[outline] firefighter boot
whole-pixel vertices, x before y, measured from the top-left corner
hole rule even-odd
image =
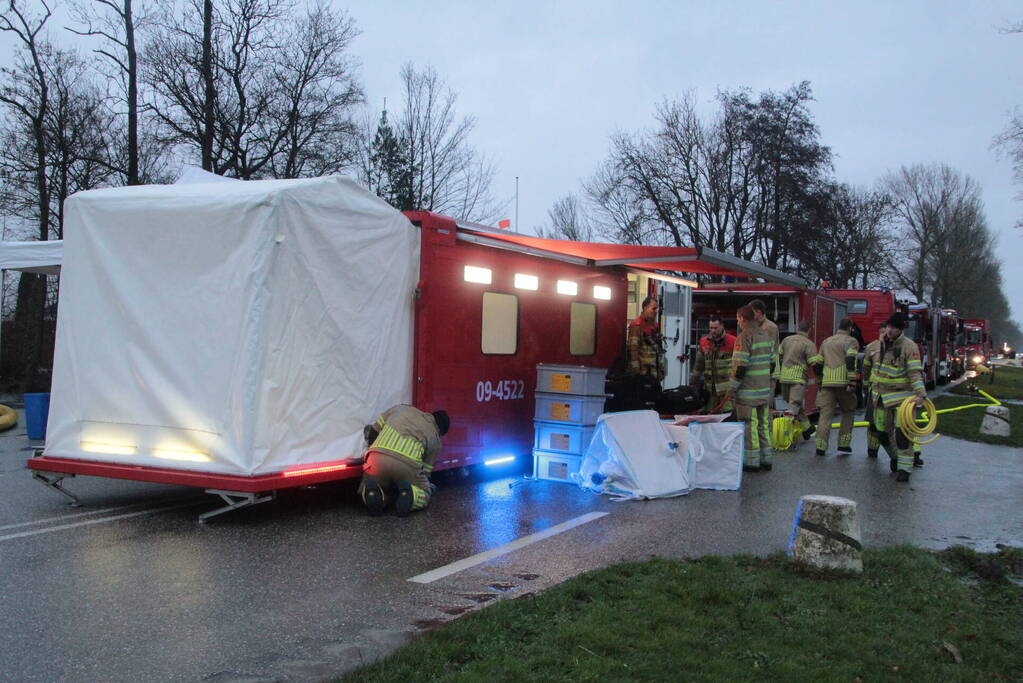
[[[395,505],[397,516],[403,518],[408,516],[412,510],[414,501],[413,485],[409,482],[399,482],[397,486],[398,491]]]
[[[385,503],[382,489],[376,479],[370,475],[365,475],[363,482],[362,498],[370,516],[380,516],[384,509]]]
[[[913,455],[914,459],[913,466],[918,468],[923,467],[924,463],[922,459],[920,451],[916,451]]]
[[[872,459],[876,459],[878,456],[878,449],[874,448],[876,449],[868,449],[867,453],[867,457]]]
[[[897,472],[896,481],[899,482],[910,482],[910,473],[904,470],[900,470]]]
[[[816,455],[819,456],[826,456],[826,452],[824,449],[818,448],[816,450]]]

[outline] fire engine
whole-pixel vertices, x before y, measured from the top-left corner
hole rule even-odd
[[[962,324],[962,331],[958,341],[958,353],[963,358],[965,369],[971,369],[990,360],[991,354],[991,341],[987,319],[963,319]]]
[[[877,340],[879,328],[898,310],[894,293],[887,289],[870,290],[866,289],[829,289],[825,289],[829,296],[845,301],[848,305],[846,314],[858,327],[865,343]]]

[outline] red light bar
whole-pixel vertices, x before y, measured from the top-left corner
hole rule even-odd
[[[295,476],[334,471],[344,469],[349,466],[345,463],[338,463],[336,464],[323,464],[318,466],[292,470],[286,470],[281,473],[283,477],[291,477]]]

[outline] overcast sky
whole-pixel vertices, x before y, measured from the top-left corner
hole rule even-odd
[[[656,104],[692,90],[709,116],[718,89],[784,90],[805,79],[811,82],[816,99],[811,108],[825,144],[834,150],[837,180],[870,188],[887,172],[914,163],[945,163],[975,179],[981,185],[990,228],[997,234],[1006,292],[1017,321],[1023,324],[1023,230],[1012,228],[1023,209],[1011,180],[1012,168],[989,148],[993,137],[1005,128],[1011,108],[1023,105],[1023,83],[1018,75],[1023,57],[1023,34],[1004,35],[998,29],[1023,19],[1023,1],[903,0],[880,2],[767,1],[696,1],[518,0],[514,3],[449,0],[332,0],[335,7],[347,9],[361,31],[351,50],[360,63],[369,107],[379,112],[385,97],[394,109],[400,105],[400,68],[405,62],[432,66],[458,95],[458,112],[478,119],[471,142],[497,166],[496,195],[509,202],[504,217],[514,219],[515,177],[519,177],[518,231],[528,233],[547,221],[547,211],[557,199],[575,192],[607,156],[609,137],[617,130],[638,131],[652,126]],[[64,21],[53,21],[52,32],[60,35]]]
[[[348,9],[363,34],[354,42],[370,104],[379,110],[385,96],[394,108],[400,97],[398,73],[403,63],[431,64],[459,96],[458,111],[478,118],[472,142],[497,165],[496,194],[511,199],[519,176],[519,231],[528,233],[547,220],[547,210],[560,196],[580,192],[580,183],[607,157],[609,136],[617,130],[636,131],[652,126],[656,104],[693,90],[710,114],[717,89],[783,90],[803,80],[810,80],[817,101],[811,106],[824,142],[836,153],[835,174],[841,182],[870,187],[889,170],[916,163],[947,163],[980,183],[991,229],[998,235],[1006,289],[1016,320],[1023,323],[1023,231],[1012,228],[1023,207],[1015,199],[1011,166],[990,150],[991,139],[1005,127],[1008,111],[1023,104],[1023,83],[1018,75],[1023,58],[1023,35],[1002,35],[998,28],[1023,19],[1023,4],[1017,0],[973,2],[936,1],[830,2],[557,1],[521,0],[514,2],[334,0],[335,7]],[[514,203],[510,203],[505,217],[514,218]]]

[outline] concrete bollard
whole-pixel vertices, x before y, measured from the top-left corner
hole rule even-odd
[[[986,410],[980,429],[980,433],[989,435],[1006,437],[1010,437],[1010,412],[1008,406],[989,406]]]
[[[862,547],[856,503],[851,500],[839,497],[816,495],[807,495],[800,498],[793,522],[793,529],[788,548],[788,555],[794,561],[820,568],[858,573],[862,573]]]

